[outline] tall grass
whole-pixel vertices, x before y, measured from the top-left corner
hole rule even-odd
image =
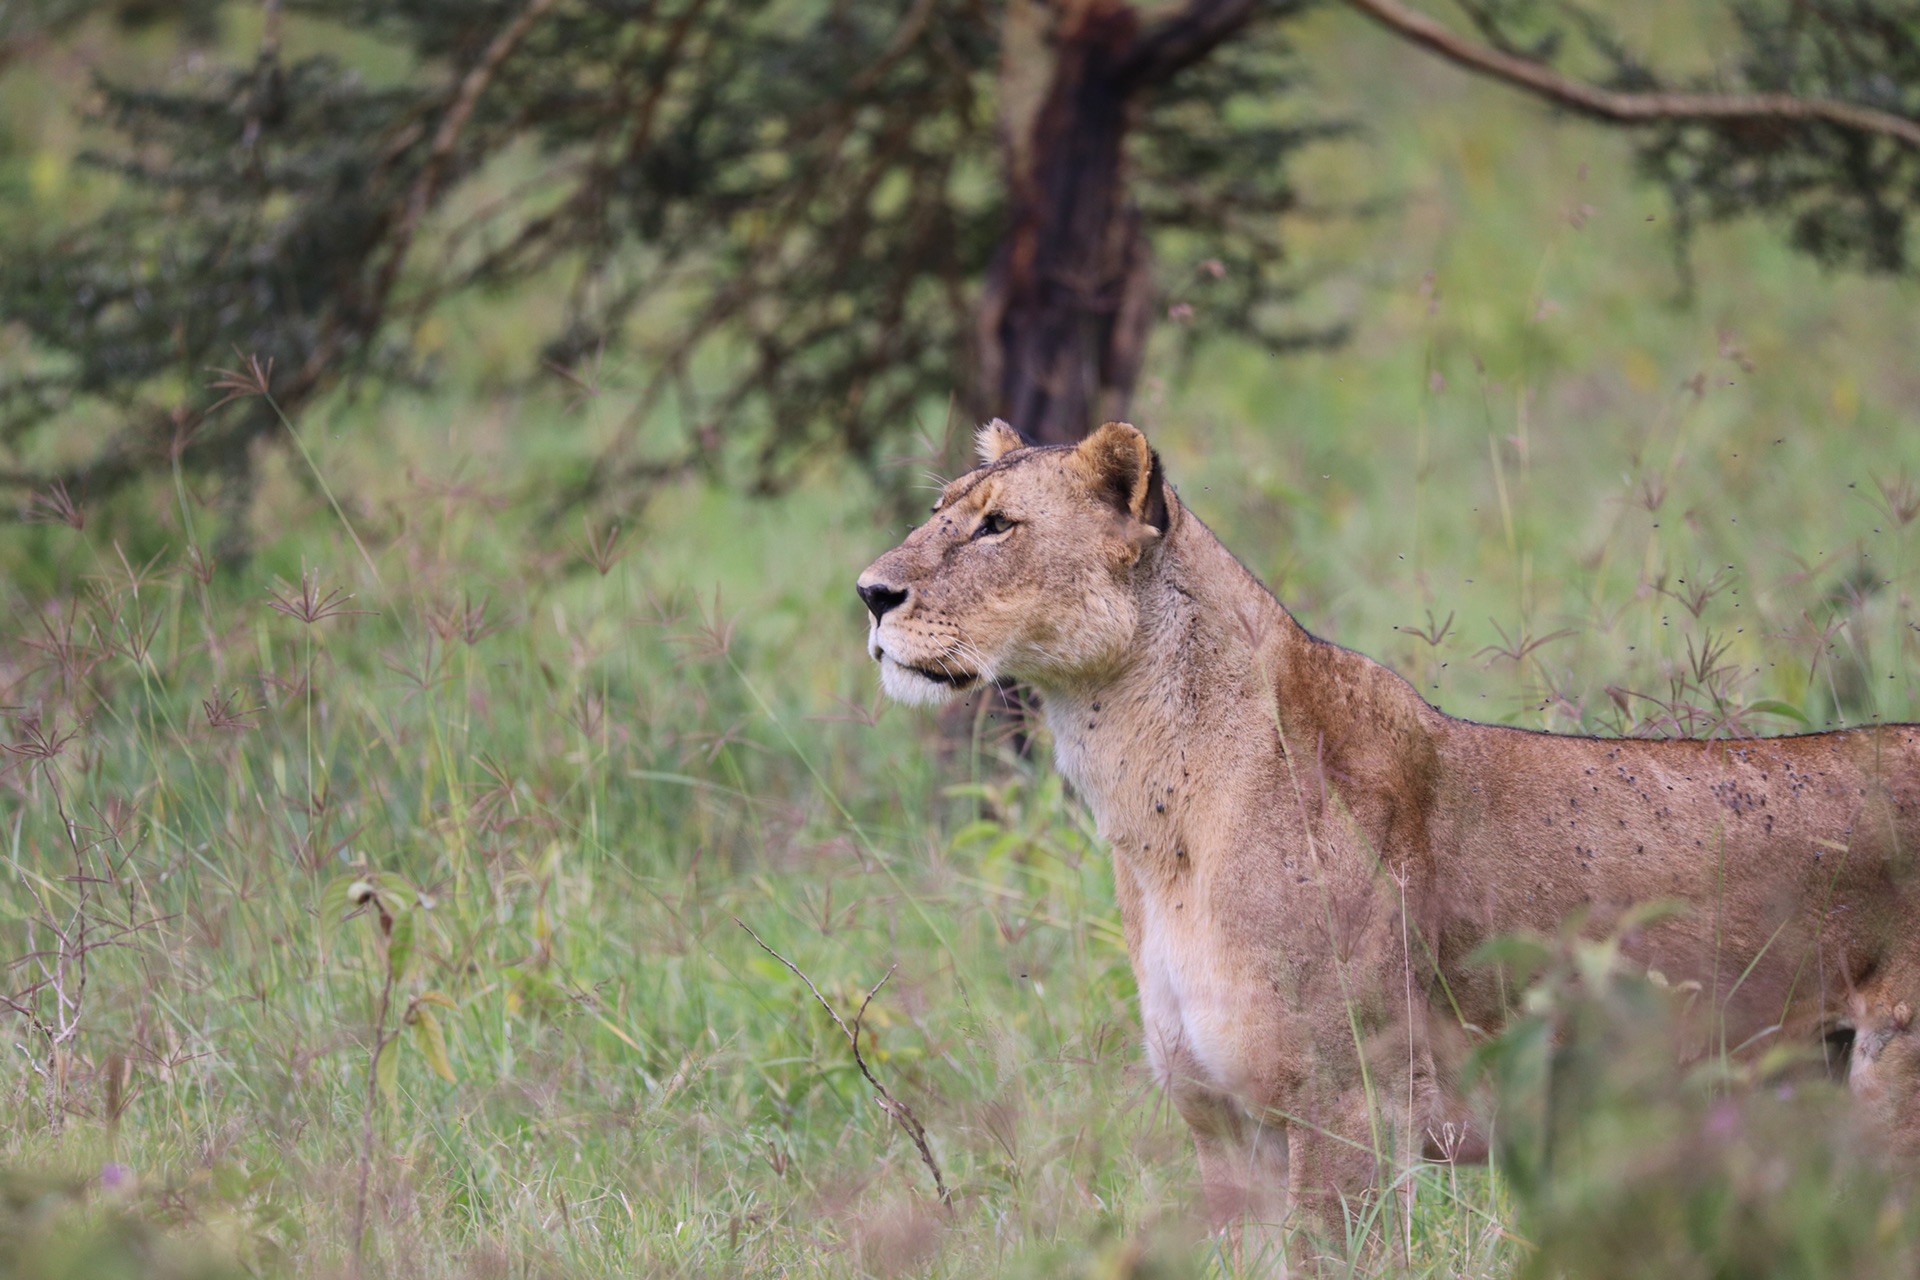
[[[214,567],[215,495],[180,478],[106,511],[42,500],[0,535],[0,877],[8,1055],[0,1074],[0,1163],[30,1173],[0,1192],[0,1252],[29,1274],[80,1274],[108,1255],[130,1268],[398,1275],[1253,1274],[1195,1228],[1196,1180],[1184,1130],[1142,1072],[1132,986],[1101,846],[1039,751],[1025,758],[875,702],[851,577],[901,534],[896,494],[831,469],[775,505],[689,482],[663,490],[621,530],[546,519],[536,503],[620,417],[623,377],[608,370],[593,404],[490,390],[484,366],[520,333],[506,310],[446,318],[472,363],[435,394],[340,400],[295,423],[304,452],[267,457],[245,567]],[[1421,64],[1383,75],[1378,51],[1308,28],[1326,83],[1400,122],[1364,155],[1401,202],[1366,225],[1303,225],[1307,262],[1359,262],[1322,299],[1361,322],[1348,350],[1282,361],[1238,347],[1205,349],[1187,376],[1162,357],[1134,415],[1162,448],[1181,493],[1317,632],[1390,661],[1447,710],[1481,719],[1591,732],[1738,733],[1920,717],[1917,695],[1910,288],[1825,279],[1752,227],[1703,242],[1692,302],[1678,307],[1660,208],[1626,181],[1618,151]],[[1672,1147],[1601,1136],[1586,1178],[1557,1199],[1479,1168],[1408,1168],[1398,1197],[1356,1207],[1329,1268],[1359,1274],[1505,1275],[1595,1249],[1568,1224],[1634,1221],[1634,1153],[1691,1196]],[[890,971],[857,1023],[864,1062],[925,1126],[952,1208],[805,985],[733,923],[738,917],[805,974],[847,1023]],[[1806,1177],[1766,1192],[1857,1242],[1885,1217],[1820,1215],[1849,1156],[1815,1142]],[[1693,1093],[1617,1096],[1596,1084],[1595,1115],[1711,1116]],[[1617,1008],[1614,986],[1561,984],[1556,1009]]]

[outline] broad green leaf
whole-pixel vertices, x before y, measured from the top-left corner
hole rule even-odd
[[[399,1104],[397,1080],[399,1056],[396,1045],[389,1043],[380,1054],[376,1066],[376,1081],[379,1089],[390,1107],[397,1109]]]
[[[323,888],[318,904],[318,943],[323,956],[329,955],[340,927],[351,904],[350,890],[361,877],[352,873],[334,878]]]
[[[444,1036],[438,1020],[429,1008],[416,1006],[411,1019],[415,1042],[435,1072],[448,1083],[457,1083],[457,1078],[449,1062]]]
[[[412,911],[402,910],[396,916],[388,946],[388,961],[389,971],[394,981],[400,981],[404,976],[414,945],[416,915]]]
[[[963,851],[974,844],[992,840],[998,838],[1002,832],[1000,824],[984,820],[975,820],[962,827],[949,838],[949,846],[956,852]]]
[[[1516,933],[1494,937],[1478,947],[1466,958],[1469,966],[1508,968],[1520,982],[1545,968],[1552,958],[1554,951],[1547,941],[1535,935]]]
[[[1802,1044],[1776,1044],[1768,1049],[1762,1056],[1756,1068],[1756,1077],[1763,1081],[1777,1080],[1789,1072],[1819,1066],[1819,1055],[1812,1049]]]
[[[1589,992],[1603,991],[1616,969],[1620,950],[1620,940],[1616,934],[1599,940],[1577,942],[1573,949],[1573,960],[1580,977]]]
[[[396,914],[403,910],[408,910],[418,905],[420,895],[416,887],[403,877],[393,872],[379,872],[372,878],[388,910]]]
[[[1684,917],[1691,913],[1691,908],[1684,902],[1669,897],[1635,904],[1625,910],[1614,924],[1613,930],[1616,935],[1647,928],[1665,921]]]
[[[459,1007],[458,1003],[449,996],[437,990],[429,990],[416,997],[416,1003],[423,1005],[430,1005],[457,1011]]]

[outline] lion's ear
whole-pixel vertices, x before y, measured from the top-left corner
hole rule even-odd
[[[975,443],[977,454],[983,464],[992,464],[1010,452],[1025,447],[1027,442],[1004,420],[995,418],[977,431]]]
[[[1107,422],[1079,444],[1074,455],[1096,496],[1160,534],[1166,532],[1170,520],[1160,459],[1140,431],[1129,423]]]

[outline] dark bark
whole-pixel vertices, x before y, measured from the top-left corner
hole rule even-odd
[[[1008,58],[1042,61],[1051,71],[1035,110],[1009,113],[1007,156],[1010,225],[987,281],[981,316],[982,390],[989,408],[1037,443],[1076,441],[1102,420],[1126,416],[1151,324],[1152,256],[1139,211],[1128,194],[1126,142],[1142,93],[1200,58],[1243,26],[1252,14],[1252,0],[1198,0],[1147,29],[1133,7],[1118,0],[1083,0],[1061,6],[1051,29],[1020,49],[1020,13],[1009,17]],[[1023,20],[1040,21],[1038,8],[1027,6]]]

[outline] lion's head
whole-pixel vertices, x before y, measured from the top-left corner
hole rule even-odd
[[[996,420],[978,433],[979,466],[946,486],[930,520],[861,574],[856,588],[872,614],[868,651],[881,664],[883,688],[898,701],[935,704],[982,682],[1012,676],[1045,688],[1065,688],[1105,672],[1128,651],[1138,622],[1134,579],[1177,515],[1177,503],[1163,483],[1159,461],[1140,432],[1126,423],[1108,423],[1076,446],[1028,447],[1006,423]]]

